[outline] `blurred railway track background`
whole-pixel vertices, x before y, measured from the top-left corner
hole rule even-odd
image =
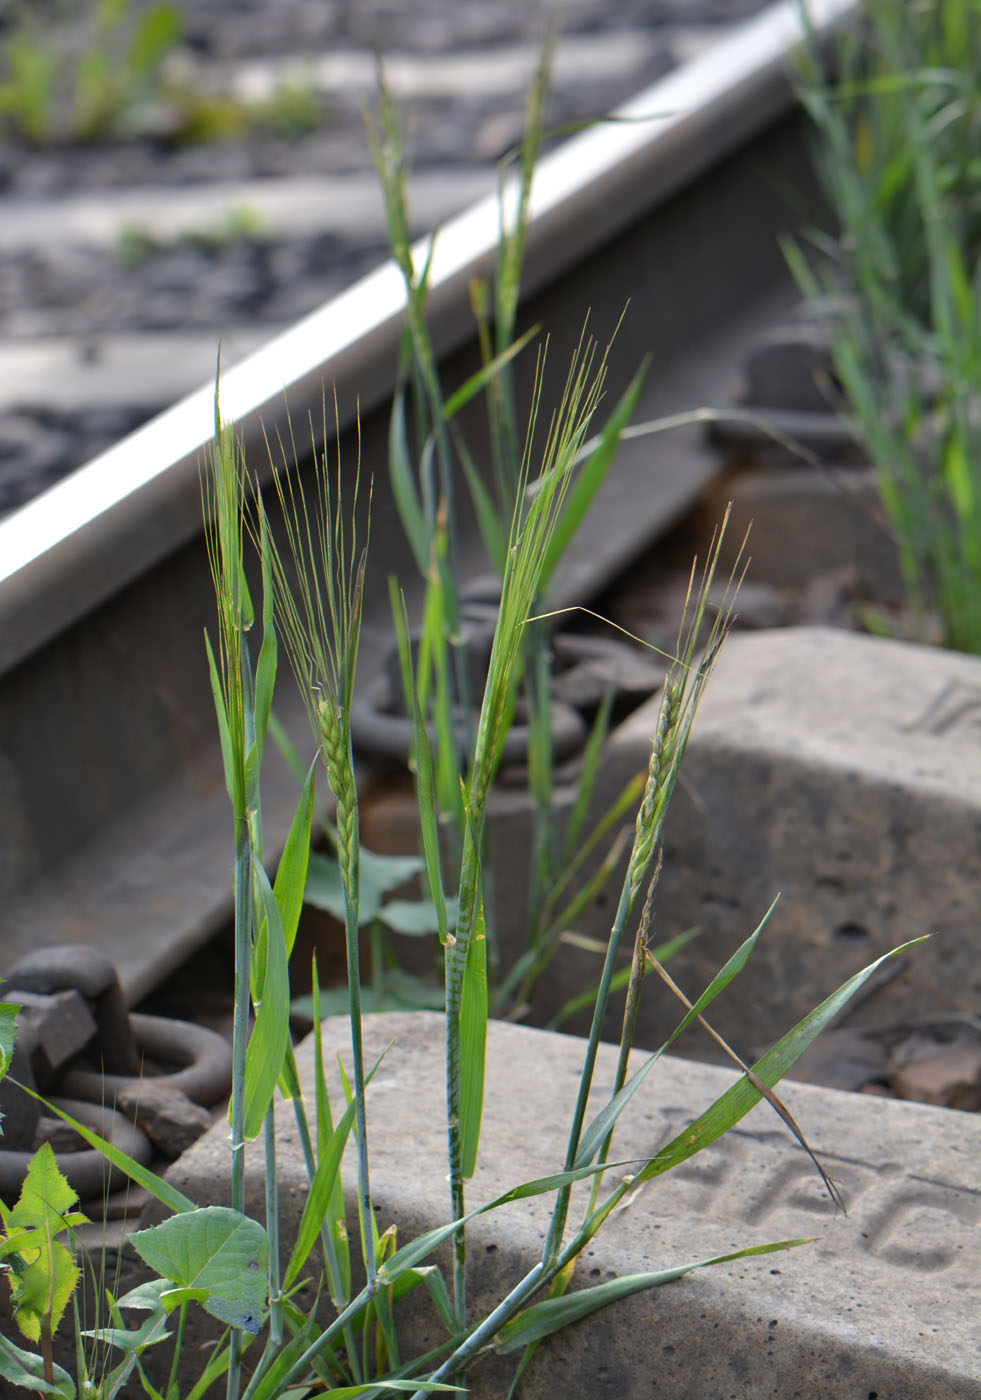
[[[691,0],[687,3],[554,3],[459,5],[447,0],[344,4],[284,0],[276,5],[200,0],[179,10],[180,36],[164,58],[159,83],[98,139],[71,139],[71,84],[66,69],[49,113],[49,141],[27,140],[9,113],[0,160],[0,513],[8,513],[213,375],[217,343],[228,366],[386,259],[384,213],[363,127],[362,104],[371,99],[381,55],[392,91],[404,109],[415,234],[431,229],[495,187],[498,161],[521,139],[526,97],[546,30],[562,24],[545,121],[555,133],[601,116],[677,65],[716,42],[761,5],[759,0]],[[8,7],[0,34],[10,81],[11,43],[19,24],[41,51],[79,55],[93,40],[81,6],[53,2],[26,19],[25,8]]]

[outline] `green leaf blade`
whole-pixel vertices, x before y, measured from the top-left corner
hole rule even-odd
[[[617,1278],[591,1288],[565,1294],[533,1305],[504,1325],[497,1337],[497,1350],[506,1353],[540,1341],[551,1334],[587,1317],[604,1307],[637,1293],[677,1281],[692,1271],[758,1255],[769,1254],[808,1243],[806,1239],[801,1238],[748,1247],[730,1253],[700,1260],[669,1269]]]
[[[316,759],[306,777],[278,867],[273,887],[273,892],[280,916],[287,956],[289,958],[294,944],[304,897],[309,859],[314,801]]]
[[[262,865],[257,862],[254,868],[255,877],[265,913],[267,931],[264,976],[255,1021],[246,1052],[244,1095],[245,1099],[243,1133],[246,1140],[255,1139],[261,1130],[284,1066],[289,1039],[289,984],[285,940],[277,902]]]

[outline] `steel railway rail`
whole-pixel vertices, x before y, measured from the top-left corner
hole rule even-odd
[[[227,921],[232,901],[228,822],[201,637],[215,612],[201,531],[199,465],[213,426],[213,387],[208,384],[0,524],[0,944],[6,964],[38,945],[90,941],[114,960],[130,1004],[136,1003]],[[584,132],[543,160],[536,179],[524,285],[523,321],[543,324],[559,363],[589,310],[591,332],[603,342],[631,302],[610,363],[609,396],[619,394],[645,353],[653,357],[640,419],[728,399],[740,346],[793,300],[774,235],[814,210],[816,198],[787,70],[789,51],[800,38],[799,6],[792,0],[772,7],[619,109],[622,120]],[[375,676],[389,635],[386,575],[414,575],[385,483],[386,404],[394,379],[403,303],[400,276],[389,263],[239,363],[222,378],[222,406],[255,463],[284,422],[284,392],[294,421],[319,420],[326,385],[340,404],[343,459],[354,468],[354,416],[360,404],[362,465],[376,480],[362,678]],[[555,605],[587,598],[610,580],[690,505],[717,467],[697,432],[687,430],[657,440],[625,442],[589,526],[589,548],[576,551],[555,581]],[[445,227],[436,240],[431,279],[432,333],[452,383],[476,362],[467,283],[490,269],[500,216],[496,199],[487,197]],[[264,817],[270,848],[282,839],[294,798],[293,778],[273,763],[264,779]],[[822,36],[853,18],[856,0],[811,0],[813,23]],[[279,704],[286,728],[302,737],[305,722],[284,688]],[[482,568],[474,529],[472,568]]]

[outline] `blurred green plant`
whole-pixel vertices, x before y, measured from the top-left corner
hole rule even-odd
[[[803,50],[799,66],[801,98],[816,127],[817,165],[839,224],[835,235],[812,234],[809,247],[787,240],[787,257],[803,291],[829,308],[834,371],[878,475],[881,498],[897,541],[903,574],[919,634],[960,650],[981,652],[981,149],[981,18],[975,0],[922,0],[914,5],[868,0],[861,21],[826,64],[815,43]]]
[[[58,141],[91,141],[129,133],[138,125],[145,107],[159,96],[164,82],[164,62],[180,41],[183,27],[182,9],[175,3],[156,3],[137,11],[131,0],[97,0],[74,27],[44,20],[28,7],[19,8],[0,45],[0,115],[7,127],[32,144],[45,145]]]
[[[184,6],[172,0],[140,5],[134,0],[89,0],[83,5],[61,7],[42,17],[26,0],[7,6],[7,25],[0,33],[0,128],[35,146],[103,141],[150,135],[181,144],[238,140],[254,134],[269,134],[295,142],[318,128],[323,115],[313,82],[301,73],[285,77],[266,101],[249,103],[223,93],[200,90],[175,62],[184,30]]]
[[[262,237],[266,231],[266,222],[261,212],[246,203],[231,207],[216,223],[207,226],[188,228],[177,233],[175,239],[166,238],[142,224],[126,224],[120,228],[114,243],[114,254],[118,262],[127,268],[136,268],[173,246],[174,242],[214,254],[218,254],[240,243]]]

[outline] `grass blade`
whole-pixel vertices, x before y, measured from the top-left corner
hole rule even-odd
[[[129,1156],[93,1130],[78,1122],[68,1113],[23,1084],[17,1084],[23,1091],[43,1105],[46,1113],[56,1116],[71,1127],[109,1162],[175,1213],[197,1210],[195,1203],[161,1177]]]
[[[262,1128],[284,1065],[289,1038],[289,985],[284,934],[276,900],[264,870],[257,862],[254,868],[255,879],[265,916],[266,928],[264,967],[256,970],[262,973],[261,991],[256,1009],[255,1021],[246,1052],[243,1136],[247,1141],[257,1137]]]
[[[404,390],[399,386],[393,397],[389,429],[388,450],[389,474],[393,494],[402,527],[420,573],[425,575],[428,567],[431,531],[426,519],[412,469],[405,420]]]
[[[467,379],[443,404],[443,418],[448,421],[490,383],[540,332],[540,326],[536,324],[529,328],[526,332]]]
[[[649,1180],[676,1166],[716,1140],[750,1111],[765,1095],[745,1074],[686,1129],[663,1147],[635,1178],[637,1182]],[[752,1068],[753,1076],[768,1088],[772,1088],[845,1005],[849,999],[888,958],[899,955],[924,940],[925,936],[907,942],[879,958],[852,977],[780,1039]]]
[[[296,1242],[283,1279],[283,1290],[289,1289],[303,1266],[318,1236],[333,1195],[344,1151],[355,1117],[356,1104],[353,1097],[327,1139],[319,1148],[317,1169],[311,1183],[301,1219]],[[377,1059],[365,1078],[366,1088],[384,1057],[386,1049]]]
[[[306,776],[276,874],[273,890],[281,921],[287,959],[292,951],[303,903],[310,852],[310,842],[312,826],[316,764],[315,759]]]
[[[496,1349],[505,1353],[541,1340],[545,1337],[588,1316],[602,1308],[636,1293],[676,1281],[694,1270],[745,1258],[773,1253],[808,1243],[810,1239],[798,1238],[744,1248],[730,1253],[655,1272],[632,1275],[611,1280],[597,1286],[545,1300],[528,1308],[504,1325],[498,1335]]]
[[[460,1134],[461,1172],[465,1180],[471,1178],[475,1172],[483,1107],[488,1000],[486,950],[483,903],[480,899],[467,953],[460,1003]]]

